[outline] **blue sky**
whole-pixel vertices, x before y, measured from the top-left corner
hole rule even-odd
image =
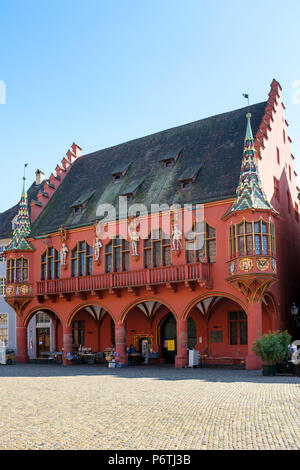
[[[247,105],[241,93],[249,91],[252,104],[266,99],[272,79],[276,78],[282,86],[287,119],[290,125],[289,134],[293,141],[292,151],[296,158],[296,171],[300,174],[300,103],[293,102],[293,83],[300,79],[300,19],[300,0],[253,0],[247,3],[236,0],[92,0],[0,0],[0,79],[6,83],[6,105],[0,105],[1,212],[18,202],[22,183],[23,164],[28,162],[28,183],[33,182],[35,170],[40,167],[48,177],[74,140],[87,153],[161,130],[241,107]]]

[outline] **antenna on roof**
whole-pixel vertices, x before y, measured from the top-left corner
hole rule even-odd
[[[248,103],[248,108],[250,104],[249,98],[249,94],[244,94],[243,92],[242,96],[246,99],[247,99]]]

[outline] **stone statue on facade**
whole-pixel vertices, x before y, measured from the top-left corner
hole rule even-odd
[[[103,246],[101,241],[97,236],[94,243],[94,261],[100,262],[100,254],[102,246]]]
[[[174,224],[174,226],[172,232],[172,247],[173,251],[178,251],[180,250],[182,246],[181,241],[182,237],[182,233],[177,224]]]
[[[130,237],[132,250],[132,256],[137,257],[138,257],[138,243],[140,239],[140,238],[137,232],[138,220],[139,219],[135,218],[131,220],[128,226],[128,232]]]
[[[67,264],[67,260],[68,248],[65,243],[62,243],[62,246],[60,252],[61,261],[61,265],[65,267]]]

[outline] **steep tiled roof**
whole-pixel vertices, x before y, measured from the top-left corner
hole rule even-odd
[[[245,115],[248,109],[251,113],[253,130],[256,134],[265,111],[266,102],[215,116],[157,133],[83,156],[76,161],[46,207],[33,225],[32,234],[37,235],[57,230],[61,225],[72,227],[88,225],[95,223],[98,204],[109,203],[118,208],[119,195],[128,193],[128,188],[135,186],[137,181],[142,181],[130,203],[143,203],[149,208],[151,204],[200,203],[234,197],[239,180],[245,133]],[[201,168],[190,190],[182,191],[179,181],[187,169],[196,167]],[[96,191],[80,214],[75,214],[70,208],[75,200],[88,192]],[[168,168],[160,160],[168,154],[182,148],[183,149],[175,165]],[[125,175],[118,184],[114,183],[111,176],[115,168],[131,163]]]
[[[149,208],[151,204],[194,203],[201,203],[234,197],[239,181],[245,131],[245,115],[248,109],[252,115],[252,126],[255,135],[261,123],[267,103],[263,102],[249,107],[218,115],[124,143],[83,156],[74,162],[65,178],[33,225],[32,232],[33,236],[58,230],[61,225],[72,227],[89,225],[95,223],[98,204],[109,203],[118,208],[118,200],[120,195],[128,193],[128,190],[140,182],[131,203],[143,203]],[[182,192],[180,182],[182,175],[195,167],[200,168],[190,190]],[[95,192],[84,209],[78,215],[71,210],[72,203],[89,192]],[[161,160],[167,155],[177,153],[179,149],[183,149],[174,165],[167,168]],[[116,168],[126,168],[130,162],[128,170],[119,183],[114,184],[112,176]]]

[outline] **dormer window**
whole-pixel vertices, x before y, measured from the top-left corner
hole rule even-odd
[[[94,195],[95,191],[89,193],[87,193],[83,195],[74,202],[71,206],[73,213],[73,215],[77,215],[83,212],[84,208],[86,207],[93,195]]]
[[[122,198],[123,197],[127,199],[127,203],[128,202],[132,201],[136,193],[136,191],[133,192],[125,194],[122,194]]]
[[[80,214],[82,211],[83,207],[85,207],[85,205],[79,206],[81,205],[74,207],[73,208],[73,213],[76,214]]]
[[[144,180],[145,179],[140,179],[142,180],[135,180],[128,184],[128,185],[125,189],[120,195],[122,197],[126,197],[128,202],[132,201],[132,200],[136,194],[139,188],[142,184]]]
[[[122,180],[126,173],[128,169],[131,164],[131,162],[121,165],[114,169],[114,170],[112,173],[113,183],[116,184],[120,182]]]
[[[201,168],[201,165],[196,165],[196,166],[189,168],[182,174],[180,179],[179,180],[181,186],[181,190],[186,191],[192,189],[192,186],[197,177],[198,174]]]
[[[188,190],[192,188],[192,180],[187,180],[185,181],[181,181],[181,189],[184,190]]]
[[[182,148],[169,152],[167,155],[160,159],[161,160],[165,168],[169,168],[174,166],[181,153],[183,149],[184,148]]]
[[[121,180],[123,176],[123,174],[121,173],[119,173],[111,176],[113,176],[113,182],[115,183],[119,183]]]

